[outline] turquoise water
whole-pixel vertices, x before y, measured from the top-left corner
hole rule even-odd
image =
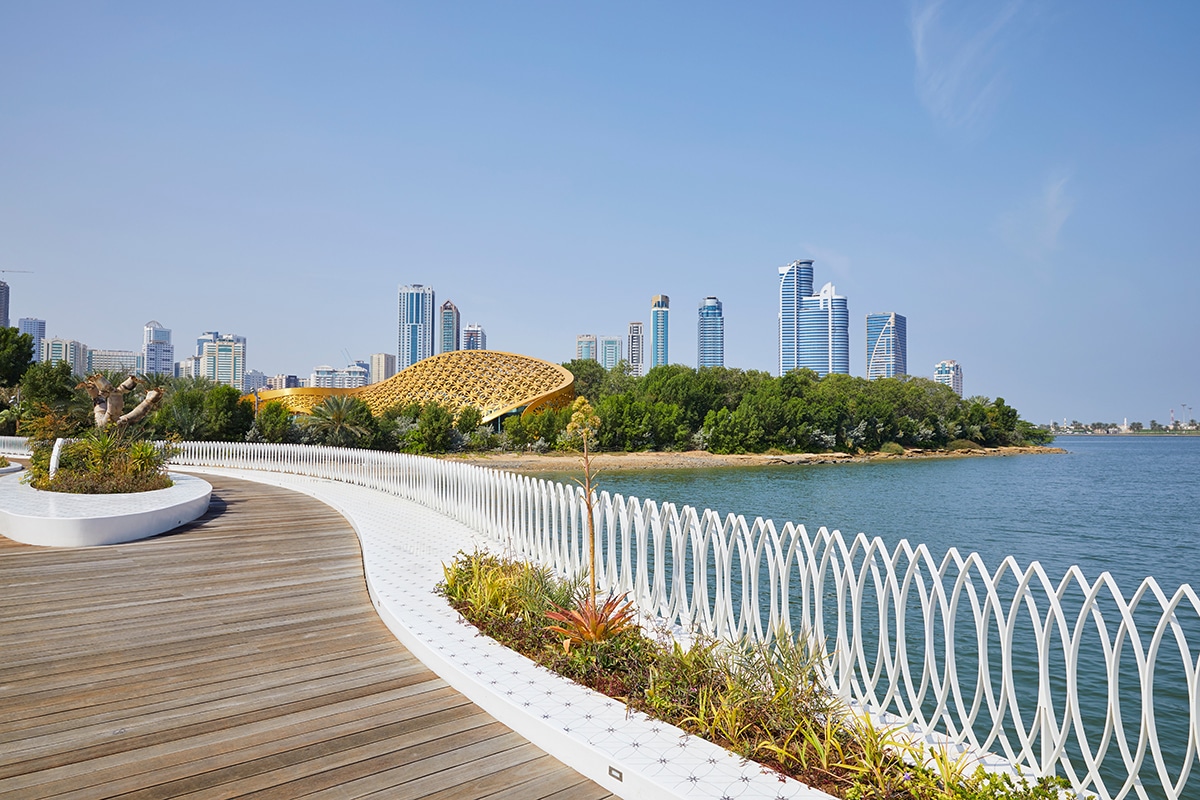
[[[1079,565],[1088,580],[1110,572],[1128,598],[1146,576],[1154,576],[1169,597],[1184,582],[1200,588],[1200,437],[1063,437],[1056,442],[1067,454],[797,466],[613,472],[601,473],[599,487],[611,492],[740,514],[803,523],[812,532],[821,527],[882,537],[891,548],[902,539],[927,545],[937,560],[950,548],[979,553],[991,570],[1009,555],[1023,567],[1038,560],[1055,582],[1072,565]],[[1156,673],[1156,724],[1173,773],[1187,747],[1187,697],[1178,649],[1170,648]],[[1081,672],[1080,693],[1084,716],[1093,723],[1109,689],[1101,671],[1093,674]],[[1018,651],[1014,662],[1020,693],[1031,701],[1039,686],[1033,655]],[[1113,788],[1126,778],[1123,768],[1111,759],[1105,761],[1105,783]],[[1194,661],[1200,633],[1193,611],[1184,622]],[[1138,714],[1137,700],[1122,686],[1122,710],[1127,719]],[[1151,797],[1166,796],[1145,768],[1141,774]],[[1051,682],[1060,693],[1063,683],[1052,668]],[[1097,669],[1104,660],[1097,647],[1093,660]],[[1110,605],[1104,612],[1108,620],[1118,619]],[[1200,774],[1189,782],[1193,790],[1200,786]],[[1143,620],[1149,625],[1159,614],[1146,614]],[[1126,647],[1126,667],[1132,667],[1132,655]]]

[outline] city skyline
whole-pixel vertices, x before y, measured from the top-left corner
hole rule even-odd
[[[1200,204],[1191,189],[1200,177],[1200,108],[1188,101],[1200,72],[1192,40],[1200,9],[1180,2],[1131,7],[1062,1],[994,7],[917,0],[864,15],[844,7],[768,5],[696,15],[683,37],[673,6],[645,9],[634,26],[628,9],[391,7],[327,8],[264,3],[242,9],[235,27],[206,7],[61,5],[8,4],[0,13],[10,44],[0,54],[5,179],[0,185],[1,278],[11,287],[10,318],[46,319],[48,335],[110,349],[138,350],[139,323],[155,318],[178,333],[235,329],[253,341],[252,368],[305,376],[314,366],[396,349],[395,285],[423,279],[488,328],[490,347],[560,362],[578,331],[612,332],[645,315],[646,298],[665,291],[684,306],[712,294],[726,305],[726,365],[776,371],[775,265],[812,258],[852,305],[850,374],[866,375],[861,313],[896,308],[920,328],[908,345],[909,372],[922,376],[950,353],[969,369],[969,393],[1003,397],[1030,419],[1166,419],[1169,409],[1200,402],[1193,309],[1200,294],[1200,244],[1189,233]],[[670,361],[697,364],[690,319],[671,340]],[[1051,358],[1056,380],[1035,378],[1027,365]],[[799,33],[810,43],[805,59],[794,58]],[[1131,272],[1145,291],[1127,290]],[[1002,335],[987,320],[1006,319]]]

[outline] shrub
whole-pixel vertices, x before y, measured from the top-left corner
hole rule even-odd
[[[956,439],[951,441],[946,445],[946,449],[951,451],[974,450],[983,450],[982,445],[967,439]]]
[[[93,429],[77,439],[65,442],[61,450],[57,471],[51,478],[49,468],[55,440],[40,439],[31,441],[32,456],[27,480],[35,489],[68,493],[93,494],[133,493],[167,488],[173,484],[166,472],[166,465],[174,451],[171,446],[149,441],[140,434],[124,428],[111,427],[104,429]]]
[[[879,447],[879,453],[890,455],[903,455],[905,451],[903,446],[895,442],[886,442]]]

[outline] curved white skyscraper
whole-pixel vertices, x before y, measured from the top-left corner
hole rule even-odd
[[[779,340],[779,374],[783,375],[792,370],[799,368],[800,352],[800,316],[803,298],[812,295],[813,277],[813,260],[798,260],[778,268],[780,284]]]
[[[868,314],[866,318],[866,370],[868,379],[888,378],[907,374],[906,349],[906,318],[893,312],[887,313]]]

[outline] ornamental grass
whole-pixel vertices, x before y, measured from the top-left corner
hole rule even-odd
[[[966,759],[926,750],[890,728],[880,727],[855,714],[827,689],[820,653],[802,641],[780,641],[770,645],[740,647],[700,637],[685,647],[664,633],[649,637],[635,622],[634,612],[622,596],[592,599],[586,579],[563,580],[548,569],[478,552],[460,555],[444,568],[444,579],[436,589],[479,631],[551,670],[625,703],[629,709],[640,711],[728,749],[769,769],[848,800],[1051,800],[1075,797],[1064,778],[1016,779],[992,773]]]

